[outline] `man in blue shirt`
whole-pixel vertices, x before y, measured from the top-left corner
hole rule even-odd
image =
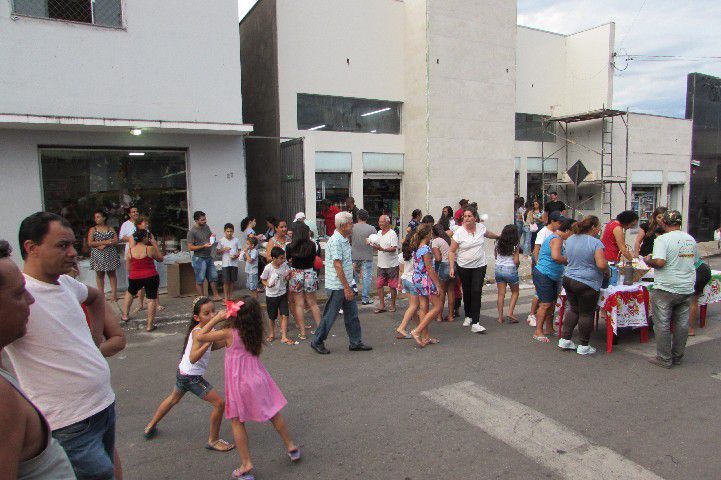
[[[349,241],[353,228],[353,218],[351,212],[340,212],[335,215],[335,231],[326,245],[325,254],[325,286],[328,293],[328,297],[321,322],[310,345],[318,354],[330,354],[329,350],[325,347],[324,343],[341,309],[343,309],[346,330],[349,338],[349,351],[368,351],[373,349],[362,342],[361,329],[355,297],[355,293],[348,280],[353,278],[352,248]]]

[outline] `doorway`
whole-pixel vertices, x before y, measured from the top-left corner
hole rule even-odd
[[[400,220],[400,204],[401,180],[398,178],[364,178],[363,185],[363,201],[364,209],[369,212],[369,224],[376,226],[381,215],[389,215],[391,222],[391,226],[396,226]]]

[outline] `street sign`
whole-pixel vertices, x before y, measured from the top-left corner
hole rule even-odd
[[[580,160],[572,166],[567,170],[567,174],[568,174],[571,180],[575,185],[579,185],[590,173],[583,164]]]

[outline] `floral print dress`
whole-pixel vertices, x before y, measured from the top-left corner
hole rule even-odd
[[[438,293],[436,286],[429,276],[427,267],[424,261],[423,256],[427,254],[431,254],[431,247],[427,244],[420,247],[414,254],[414,264],[413,283],[418,292],[418,295],[424,296],[437,295]]]

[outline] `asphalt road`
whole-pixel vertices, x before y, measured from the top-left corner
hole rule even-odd
[[[463,479],[612,478],[721,479],[721,458],[718,454],[721,435],[721,376],[714,377],[721,369],[721,305],[709,308],[709,323],[690,343],[683,365],[666,371],[645,361],[653,352],[653,343],[639,345],[638,333],[623,332],[613,353],[606,355],[604,333],[599,329],[590,341],[600,352],[587,358],[532,341],[532,329],[524,323],[498,325],[495,321],[495,289],[484,294],[482,323],[489,329],[487,335],[472,334],[458,322],[432,325],[432,332],[442,343],[419,350],[409,341],[395,340],[392,332],[403,313],[374,315],[369,307],[360,310],[364,340],[375,348],[372,352],[349,352],[342,319],[337,322],[327,343],[333,354],[318,356],[305,342],[292,347],[274,343],[266,348],[261,359],[290,402],[283,412],[304,456],[300,464],[291,464],[271,424],[249,424],[248,429],[256,476],[260,479],[312,478],[329,479],[409,479],[438,478]],[[212,453],[203,448],[207,437],[209,405],[188,394],[160,425],[157,438],[145,441],[141,432],[159,402],[171,391],[184,333],[184,325],[164,325],[151,335],[140,331],[128,332],[128,348],[110,360],[117,399],[118,424],[117,441],[127,479],[228,478],[238,463],[237,453]],[[222,391],[223,351],[216,351],[211,358],[207,379]],[[529,309],[531,290],[523,290],[517,313],[524,318]],[[223,421],[222,437],[232,441],[230,423]]]

